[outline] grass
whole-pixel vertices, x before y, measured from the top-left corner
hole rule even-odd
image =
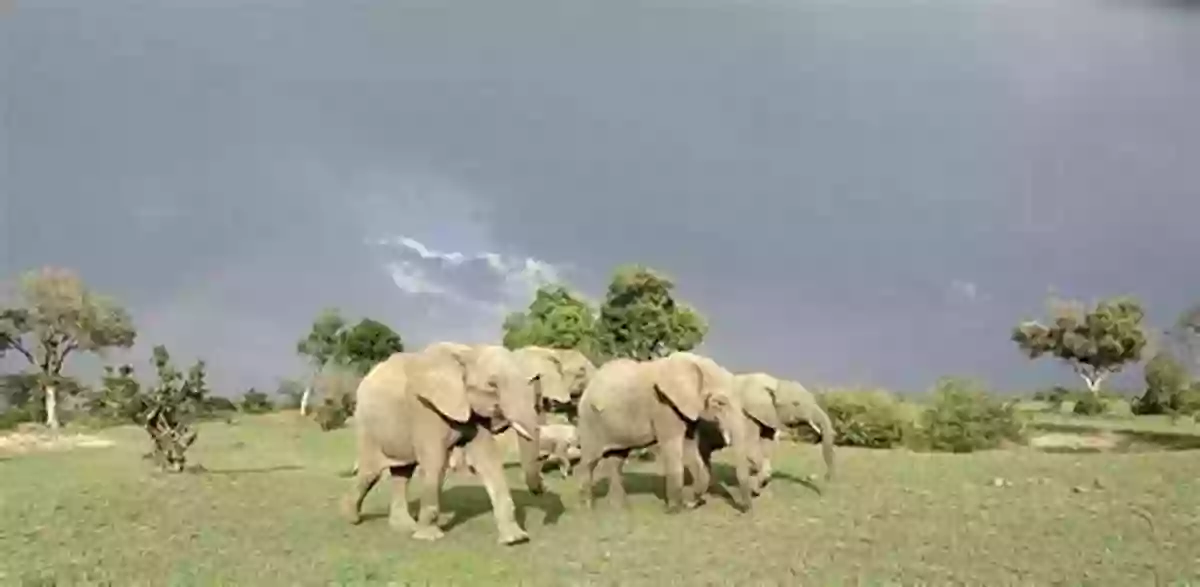
[[[444,541],[422,544],[390,531],[386,523],[387,485],[378,487],[365,504],[369,519],[356,527],[342,521],[335,506],[350,482],[336,474],[352,464],[352,437],[347,430],[324,433],[287,415],[276,414],[203,425],[193,456],[208,472],[174,475],[156,473],[139,456],[146,449],[142,431],[130,428],[105,431],[116,447],[0,457],[0,584],[225,585],[383,585],[387,584],[606,585],[735,584],[847,585],[946,584],[997,585],[1139,585],[1200,583],[1200,565],[1193,546],[1200,543],[1200,460],[1187,451],[1128,454],[1047,454],[1025,449],[958,455],[840,449],[838,478],[819,493],[799,480],[821,470],[817,447],[784,444],[776,454],[777,477],[750,515],[740,515],[717,496],[701,509],[670,516],[661,511],[661,480],[652,463],[631,463],[626,472],[633,508],[623,514],[601,499],[595,511],[580,511],[575,485],[548,473],[555,496],[533,497],[522,489],[515,469],[509,471],[515,497],[533,542],[515,547],[498,547],[486,495],[470,476],[450,477],[442,502],[452,519]],[[731,476],[727,466],[718,463],[718,475]]]

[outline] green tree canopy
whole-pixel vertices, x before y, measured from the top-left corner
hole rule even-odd
[[[401,352],[405,349],[400,335],[383,323],[365,317],[351,327],[337,309],[324,309],[315,319],[308,334],[297,342],[296,351],[307,359],[315,374],[329,365],[345,366],[361,376],[376,364],[396,352]],[[310,397],[314,386],[310,383],[299,400],[301,414],[307,414]]]
[[[404,346],[400,335],[384,324],[369,318],[364,318],[353,326],[344,330],[341,339],[341,346],[333,356],[363,376],[375,365],[397,352],[403,352]]]
[[[1071,302],[1053,310],[1049,326],[1036,321],[1026,321],[1014,328],[1011,338],[1029,358],[1035,359],[1043,355],[1051,355],[1071,365],[1093,394],[1097,394],[1103,379],[1122,370],[1127,364],[1139,361],[1147,343],[1147,337],[1142,325],[1144,310],[1138,301],[1130,297],[1116,297],[1098,302],[1095,307],[1089,309],[1078,302]]]
[[[606,297],[601,307],[597,330],[597,341],[602,353],[610,357],[625,357],[644,360],[665,356],[676,350],[684,351],[693,349],[702,342],[709,329],[706,320],[691,306],[676,301],[672,294],[675,284],[667,277],[651,269],[637,265],[618,267],[608,288]]]
[[[53,428],[59,427],[57,407],[63,368],[66,360],[74,351],[101,353],[110,347],[128,348],[133,345],[136,335],[130,314],[110,299],[92,292],[73,271],[46,266],[21,275],[15,301],[11,306],[0,308],[0,347],[15,351],[24,357],[39,375],[46,408],[46,423]]]
[[[596,350],[596,323],[595,310],[585,301],[561,285],[553,284],[540,287],[527,311],[510,313],[503,323],[503,345],[510,349],[528,346],[577,350],[589,357],[594,357]]]
[[[1168,352],[1160,351],[1146,363],[1144,370],[1146,388],[1143,395],[1135,402],[1134,411],[1139,414],[1160,414],[1173,412],[1181,406],[1184,394],[1188,391],[1190,383],[1188,374],[1184,366]]]

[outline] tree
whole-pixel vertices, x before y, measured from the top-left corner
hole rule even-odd
[[[352,327],[346,330],[335,358],[361,375],[365,375],[374,365],[386,359],[395,353],[404,351],[404,346],[400,335],[383,323],[368,318],[364,318]]]
[[[183,470],[186,462],[185,454],[199,434],[191,426],[203,408],[208,391],[206,380],[206,363],[200,359],[185,373],[180,372],[172,365],[168,351],[163,345],[154,346],[152,361],[155,367],[159,381],[145,398],[145,410],[138,416],[153,443],[153,451],[151,455],[164,471],[179,472]]]
[[[308,335],[297,343],[296,351],[307,358],[312,368],[312,379],[327,365],[333,364],[345,366],[364,376],[372,366],[393,354],[405,350],[399,334],[385,324],[365,317],[351,328],[336,309],[326,309],[321,312],[315,320]],[[300,399],[300,411],[302,415],[307,415],[314,386],[311,380]]]
[[[671,293],[675,286],[672,280],[648,268],[635,265],[619,267],[615,273],[600,310],[597,337],[601,352],[610,357],[625,357],[644,360],[665,356],[674,351],[691,350],[700,344],[707,333],[708,325],[704,318],[689,305],[676,302]]]
[[[269,397],[266,393],[258,391],[252,387],[243,394],[240,406],[241,411],[245,413],[258,414],[270,412],[274,409],[274,405]]]
[[[554,284],[540,287],[526,312],[509,313],[503,324],[503,344],[506,348],[513,349],[529,346],[577,350],[594,360],[597,350],[595,310],[586,302],[563,286]]]
[[[1168,331],[1169,339],[1186,359],[1185,369],[1193,370],[1200,365],[1200,304],[1194,304],[1180,314],[1172,328]]]
[[[296,348],[297,353],[307,358],[313,371],[314,378],[317,372],[335,356],[342,344],[343,331],[345,321],[336,309],[324,309],[316,318],[307,336],[298,341]],[[313,385],[311,381],[305,389],[300,401],[300,415],[307,415]]]
[[[88,410],[91,414],[108,420],[140,423],[139,418],[146,408],[141,385],[135,376],[134,367],[124,363],[117,368],[107,364],[104,368],[105,373],[101,380],[101,387],[88,403]]]
[[[128,348],[133,345],[136,335],[130,314],[110,299],[92,292],[73,271],[48,267],[23,274],[20,280],[15,307],[0,308],[0,345],[21,354],[37,371],[45,405],[47,425],[54,429],[59,428],[58,401],[63,379],[62,372],[66,360],[75,350],[101,354],[108,348]]]
[[[1142,396],[1135,401],[1132,407],[1134,412],[1139,415],[1165,414],[1177,412],[1183,405],[1183,399],[1189,390],[1190,381],[1185,367],[1168,352],[1160,351],[1147,363],[1144,369],[1146,388]]]
[[[1094,308],[1088,309],[1078,302],[1071,302],[1053,310],[1052,323],[1048,326],[1035,321],[1025,321],[1013,329],[1011,338],[1030,359],[1036,359],[1045,353],[1066,361],[1083,380],[1092,394],[1097,396],[1101,384],[1106,378],[1120,371],[1128,364],[1139,361],[1147,343],[1147,337],[1142,325],[1144,310],[1138,301],[1130,297],[1116,297],[1098,302]]]

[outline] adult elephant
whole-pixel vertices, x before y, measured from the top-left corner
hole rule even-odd
[[[558,411],[576,404],[596,368],[581,352],[571,349],[556,349],[537,346],[526,346],[511,351],[522,372],[535,383],[535,401],[539,414],[539,424],[545,424],[545,412]],[[519,441],[519,451],[522,467],[526,474],[526,484],[531,488],[543,486],[540,475],[535,478],[531,472],[541,470],[537,463],[540,458],[541,430],[541,426],[531,432],[534,438],[531,442]],[[453,469],[459,469],[461,465],[472,466],[456,447],[450,461]]]
[[[503,471],[503,455],[494,437],[511,427],[524,443],[532,443],[536,454],[538,419],[535,407],[535,377],[527,376],[511,351],[496,345],[469,346],[455,343],[436,343],[416,353],[397,353],[374,367],[358,386],[354,422],[357,440],[357,464],[353,489],[342,504],[351,522],[358,523],[363,499],[387,469],[393,479],[389,524],[396,529],[411,532],[415,539],[436,540],[444,534],[435,524],[440,508],[440,492],[450,451],[457,446],[463,446],[488,493],[502,545],[528,541],[528,535],[516,522],[513,502]],[[419,475],[420,511],[415,521],[408,512],[407,485],[415,471]],[[531,492],[542,492],[540,470],[525,470]]]
[[[577,403],[596,369],[595,365],[580,352],[573,349],[559,349],[536,346],[525,346],[512,351],[528,371],[542,374],[539,386],[539,408],[550,411]]]
[[[835,433],[827,413],[818,405],[814,396],[798,382],[778,379],[765,373],[749,373],[734,376],[733,392],[742,407],[742,432],[745,436],[744,442],[752,470],[755,495],[759,494],[768,482],[771,474],[770,456],[767,450],[767,441],[773,441],[783,428],[808,424],[821,436],[823,458],[826,466],[825,480],[831,480],[834,472],[834,449]],[[711,454],[728,446],[725,436],[715,424],[702,423],[699,436],[699,452],[704,463],[710,463]]]
[[[625,495],[622,479],[622,468],[631,451],[656,445],[665,480],[667,510],[672,513],[680,510],[683,504],[693,508],[701,503],[712,476],[698,453],[696,430],[699,422],[705,420],[716,422],[734,449],[740,495],[737,505],[744,511],[751,507],[751,481],[744,443],[742,409],[732,391],[733,375],[710,358],[688,352],[674,352],[666,357],[642,362],[629,359],[614,359],[598,369],[581,396],[578,421],[582,494],[585,506],[592,507],[594,474],[598,464],[604,460],[611,476],[610,498],[623,504]],[[686,465],[694,484],[684,496],[683,473]]]

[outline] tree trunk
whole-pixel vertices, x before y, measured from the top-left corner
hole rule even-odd
[[[1088,375],[1090,374],[1081,373],[1080,375],[1088,389],[1094,396],[1098,396],[1100,387],[1105,375],[1099,374]]]
[[[45,398],[44,398],[46,413],[46,422],[47,426],[54,430],[59,429],[60,425],[57,412],[58,399],[56,386],[52,385],[48,385],[43,388]]]
[[[311,393],[312,389],[312,385],[310,385],[305,388],[300,400],[300,406],[299,408],[301,416],[306,416],[308,412],[308,407]]]

